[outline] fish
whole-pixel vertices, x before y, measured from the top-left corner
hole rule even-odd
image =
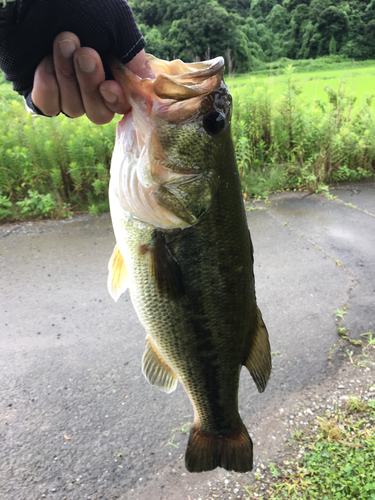
[[[246,218],[231,132],[232,99],[224,80],[224,61],[222,57],[203,62],[185,63],[180,60],[166,61],[147,55],[156,78],[141,78],[113,60],[110,69],[122,88],[132,108],[118,123],[111,166],[109,191],[110,209],[116,244],[109,262],[108,289],[115,302],[127,288],[138,317],[146,332],[146,343],[142,363],[142,371],[146,379],[157,388],[168,393],[175,391],[179,380],[194,407],[194,422],[191,427],[185,457],[185,465],[189,472],[209,471],[218,467],[239,472],[251,471],[253,466],[253,444],[237,408],[240,372],[243,365],[247,368],[260,392],[264,391],[271,372],[271,358],[269,336],[256,301],[253,267],[253,248]]]

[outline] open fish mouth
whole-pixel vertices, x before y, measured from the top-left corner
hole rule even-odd
[[[213,177],[203,164],[186,162],[166,144],[164,131],[185,127],[192,136],[205,133],[201,124],[205,111],[220,101],[216,95],[229,95],[223,82],[224,62],[223,58],[219,57],[212,60],[187,64],[179,60],[171,61],[164,61],[148,55],[151,67],[155,75],[154,79],[143,79],[134,74],[116,61],[110,65],[115,78],[121,85],[132,109],[118,124],[115,148],[112,158],[110,192],[111,210],[121,210],[142,221],[161,228],[182,228],[191,226],[210,206],[215,185]],[[202,200],[200,204],[193,200],[193,194]],[[222,114],[229,115],[230,104]]]

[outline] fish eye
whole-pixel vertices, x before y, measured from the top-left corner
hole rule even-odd
[[[220,132],[225,126],[225,116],[223,113],[216,111],[211,111],[213,112],[208,112],[203,118],[203,125],[206,131],[212,135],[214,135]]]

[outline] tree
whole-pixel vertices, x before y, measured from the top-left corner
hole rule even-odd
[[[336,55],[337,51],[337,46],[336,41],[333,35],[332,36],[329,45],[329,54],[332,55]]]
[[[242,17],[245,18],[248,16],[250,8],[250,4],[251,4],[250,0],[218,0],[218,3],[227,10],[228,13],[234,13],[238,14]]]
[[[147,42],[147,50],[159,57],[167,59],[180,58],[187,60],[203,59],[208,56],[208,48],[211,57],[225,54],[228,48],[233,58],[236,72],[248,71],[259,65],[261,61],[273,61],[279,58],[306,59],[335,53],[355,59],[373,58],[375,53],[375,0],[302,0],[129,0],[137,21]]]
[[[275,5],[277,5],[277,0],[253,0],[251,4],[250,11],[250,16],[254,18],[255,19],[266,19],[266,18],[269,14]]]
[[[319,55],[324,55],[329,54],[329,46],[331,37],[334,37],[339,47],[344,41],[349,29],[349,20],[345,11],[333,6],[331,6],[322,11],[318,19],[318,30],[321,34],[321,38]]]
[[[141,24],[139,27],[144,36],[145,40],[147,44],[147,52],[150,53],[156,57],[166,59],[170,58],[169,49],[169,44],[163,37],[159,29],[155,26],[150,28],[145,25]]]
[[[290,15],[286,9],[279,4],[276,4],[272,9],[266,19],[266,23],[268,28],[275,33],[279,34],[284,33],[287,29],[290,19]]]
[[[189,5],[194,7],[185,12],[183,16],[173,22],[168,32],[167,39],[173,52],[172,57],[180,57],[186,60],[204,59],[208,45],[210,48],[210,57],[214,57],[225,54],[225,51],[229,48],[233,55],[235,63],[236,71],[241,67],[242,72],[248,63],[248,56],[247,49],[248,41],[245,34],[241,31],[240,27],[241,19],[238,15],[230,14],[215,1],[199,0],[191,0]]]

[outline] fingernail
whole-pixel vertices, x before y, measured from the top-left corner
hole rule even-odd
[[[108,102],[112,104],[116,103],[118,99],[116,95],[112,93],[105,90],[100,90],[100,92],[103,98]]]
[[[72,40],[67,39],[59,42],[59,47],[60,51],[63,56],[63,57],[68,58],[72,56],[76,49],[76,45],[75,44]]]
[[[86,73],[90,73],[93,72],[96,66],[96,62],[94,58],[88,55],[82,55],[78,57],[78,63],[81,70]]]
[[[44,64],[44,69],[47,73],[52,74],[56,73],[55,72],[55,69],[53,59],[52,57],[49,57],[45,59]]]

